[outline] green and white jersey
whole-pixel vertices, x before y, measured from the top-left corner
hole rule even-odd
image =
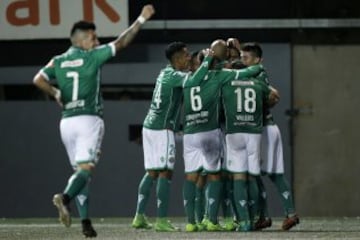
[[[192,75],[188,72],[177,71],[170,65],[163,69],[161,71],[157,78],[155,88],[153,94],[151,105],[143,124],[144,127],[157,130],[166,129],[176,130],[179,124],[179,122],[181,107],[182,91],[183,87],[193,83],[195,84],[201,81],[204,77],[208,70],[208,62],[212,58],[205,58],[204,61],[196,72]]]
[[[184,133],[187,134],[209,131],[220,127],[219,118],[220,101],[221,89],[221,85],[235,79],[246,79],[257,75],[262,70],[262,66],[258,65],[239,70],[229,69],[222,69],[221,66],[213,70],[209,70],[202,81],[198,84],[189,85],[184,87]]]
[[[61,100],[63,104],[62,116],[63,118],[80,115],[95,115],[102,116],[103,112],[103,107],[100,89],[100,69],[103,64],[115,54],[115,45],[111,43],[106,45],[102,45],[91,50],[85,50],[72,46],[64,53],[53,58],[48,65],[41,69],[41,74],[48,80],[55,78],[61,93]]]
[[[233,80],[226,83],[222,86],[222,98],[226,122],[226,133],[261,133],[263,128],[263,111],[264,103],[267,104],[270,88],[266,84],[254,78],[244,81]]]
[[[275,124],[274,119],[269,107],[265,105],[264,106],[264,126],[269,125],[273,125]],[[269,86],[270,84],[268,79],[268,75],[266,71],[265,70],[262,72],[257,76],[256,75],[256,79],[263,82]]]

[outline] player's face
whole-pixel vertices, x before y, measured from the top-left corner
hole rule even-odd
[[[92,30],[88,30],[85,35],[83,40],[82,41],[82,48],[86,50],[89,50],[94,48],[99,45],[99,41],[97,37],[96,32]]]
[[[189,70],[190,66],[191,55],[190,54],[187,48],[182,48],[184,49],[180,52],[177,60],[180,70],[184,71]]]
[[[257,57],[251,52],[245,51],[241,51],[241,59],[242,63],[246,66],[250,66],[255,65],[260,63],[261,59],[262,58]]]

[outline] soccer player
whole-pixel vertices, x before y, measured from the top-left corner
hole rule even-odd
[[[255,177],[260,174],[260,152],[261,134],[263,126],[263,105],[267,104],[271,90],[266,84],[254,79],[244,81],[240,81],[234,80],[223,85],[222,90],[222,97],[224,108],[226,123],[226,164],[228,171],[233,173],[235,206],[241,218],[237,231],[249,231],[253,229],[252,222],[255,214],[257,210],[256,207],[258,196],[258,190]],[[247,207],[251,208],[249,212]]]
[[[206,179],[207,175],[205,171],[202,171],[196,183],[195,196],[194,209],[195,207],[195,219],[197,226],[197,230],[200,231],[204,230],[205,226],[201,224],[202,220],[203,220],[206,213],[205,212],[205,193],[204,189],[206,184]],[[191,54],[190,69],[191,72],[195,72],[199,67],[201,64],[204,58],[204,52],[202,51],[196,51]]]
[[[71,221],[69,203],[75,199],[82,222],[82,232],[85,237],[96,237],[97,234],[92,225],[88,215],[89,189],[89,182],[99,158],[101,143],[104,135],[103,106],[100,91],[100,69],[102,65],[119,51],[129,45],[145,22],[155,13],[152,5],[145,5],[136,21],[113,41],[105,45],[100,45],[95,31],[96,27],[94,23],[83,21],[76,22],[71,29],[71,40],[72,46],[63,54],[53,57],[50,62],[37,73],[34,78],[34,84],[43,91],[56,99],[62,110],[62,118],[60,122],[60,131],[62,140],[67,152],[74,173],[69,179],[64,191],[54,196],[53,201],[59,212],[59,219],[66,227],[70,227]],[[58,88],[51,85],[49,79],[57,79]]]
[[[195,220],[194,206],[195,202],[195,193],[196,183],[203,168],[207,173],[206,203],[208,218],[203,223],[208,231],[221,231],[222,229],[218,222],[217,216],[220,200],[220,193],[221,189],[220,174],[221,134],[220,130],[219,119],[220,91],[221,81],[225,81],[231,79],[241,79],[257,75],[261,71],[261,67],[253,67],[249,69],[239,70],[222,70],[223,66],[223,62],[227,56],[227,51],[226,42],[222,40],[217,40],[212,43],[211,48],[214,52],[215,57],[208,73],[198,85],[193,84],[184,87],[184,158],[186,178],[184,184],[183,192],[185,209],[188,220],[185,230],[190,232],[199,230]]]
[[[170,63],[167,67],[161,70],[157,79],[149,111],[144,121],[142,133],[143,137],[144,163],[146,172],[139,185],[137,207],[135,216],[132,222],[132,227],[137,228],[143,228],[147,229],[152,227],[144,215],[151,188],[155,180],[157,180],[156,194],[157,198],[157,219],[154,227],[156,231],[178,231],[179,229],[171,224],[167,217],[167,213],[169,201],[170,184],[175,162],[175,150],[174,132],[178,126],[181,106],[182,90],[183,86],[192,82],[192,80],[198,78],[202,79],[205,75],[209,64],[205,61],[193,75],[189,72],[190,58],[190,54],[185,44],[181,42],[173,42],[166,47],[165,54]]]
[[[221,179],[223,183],[223,187],[221,203],[224,220],[223,228],[227,231],[232,231],[236,229],[238,225],[236,224],[239,220],[239,216],[237,216],[237,212],[234,207],[235,205],[233,195],[233,183],[232,174],[227,171],[225,158],[226,154],[225,134],[224,123],[223,109],[221,107],[220,119],[222,132],[224,140],[223,141],[223,152],[222,162]],[[238,39],[234,38],[228,38],[226,42],[227,43],[228,51],[227,63],[224,68],[237,69],[246,68],[241,62],[240,55],[240,43]]]
[[[292,194],[292,191],[289,184],[284,175],[284,169],[283,150],[280,130],[274,121],[274,120],[269,108],[264,108],[264,128],[262,133],[261,154],[262,164],[261,169],[270,179],[275,185],[280,195],[285,212],[286,217],[282,225],[282,230],[288,230],[300,222],[295,210]],[[241,52],[241,58],[244,65],[251,66],[262,62],[262,50],[259,44],[255,43],[248,43],[243,45]],[[261,180],[260,175],[257,179],[260,189],[261,189],[260,200],[262,204],[259,221],[255,224],[255,228],[260,229],[270,227],[272,223],[268,215],[268,212],[266,208],[266,193]],[[269,84],[268,78],[265,71],[256,78],[267,84]]]

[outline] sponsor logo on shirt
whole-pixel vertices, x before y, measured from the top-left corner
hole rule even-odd
[[[76,60],[66,61],[62,62],[60,67],[62,68],[71,67],[79,67],[83,65],[84,61],[83,59],[74,59]]]
[[[231,81],[231,85],[234,86],[249,86],[254,85],[254,82],[252,81]]]

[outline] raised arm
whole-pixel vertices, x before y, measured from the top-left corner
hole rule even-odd
[[[235,80],[239,80],[248,78],[255,77],[264,69],[262,65],[260,64],[256,65],[255,65],[245,68],[246,69],[237,70],[233,70],[231,71],[235,71],[236,75],[235,76]]]
[[[196,71],[191,75],[190,75],[188,79],[184,82],[183,87],[191,87],[200,85],[201,82],[205,77],[209,69],[209,67],[213,58],[213,51],[209,49],[205,49],[204,52],[205,57],[202,63]]]
[[[132,23],[132,25],[119,35],[119,37],[115,40],[112,42],[116,45],[115,46],[116,51],[118,51],[123,48],[124,48],[130,44],[135,37],[139,31],[141,27],[147,20],[151,18],[151,16],[156,12],[151,4],[144,6],[141,13],[137,19],[137,20]]]

